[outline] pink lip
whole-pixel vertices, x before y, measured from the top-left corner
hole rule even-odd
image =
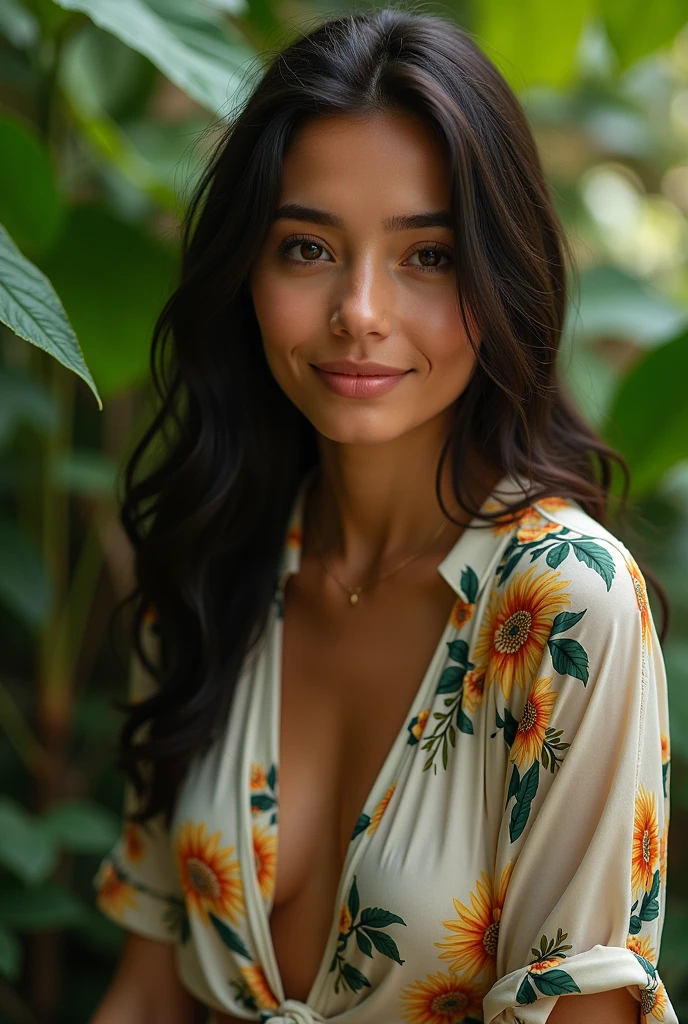
[[[349,359],[338,359],[315,364],[316,368],[331,372],[355,376],[389,376],[403,374],[408,371],[395,367],[372,361],[356,361]]]
[[[389,391],[404,378],[409,371],[398,371],[392,374],[358,375],[350,373],[334,372],[324,369],[320,366],[312,366],[315,372],[329,389],[340,396],[355,398],[363,398],[376,397]]]

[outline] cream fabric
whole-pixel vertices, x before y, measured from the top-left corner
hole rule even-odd
[[[283,588],[289,574],[298,572],[306,477],[296,497],[269,622],[261,645],[244,664],[227,730],[204,755],[195,757],[180,790],[169,834],[157,820],[148,830],[129,824],[95,876],[99,909],[130,931],[174,944],[181,981],[204,1005],[243,1019],[295,1024],[350,1020],[356,1024],[458,1024],[482,1021],[542,1024],[559,998],[627,987],[641,1003],[643,1022],[678,1022],[656,968],[665,908],[669,749],[665,667],[641,572],[626,546],[571,501],[548,497],[530,508],[514,523],[466,530],[437,569],[457,594],[454,608],[406,718],[366,801],[349,846],[322,962],[306,1002],[291,1000],[283,989],[269,931],[279,836],[278,738]],[[506,475],[485,503],[487,509],[518,496],[525,481]],[[134,659],[130,690],[141,697],[151,690],[151,679]],[[152,613],[145,640],[154,654],[156,638]],[[126,809],[135,802],[127,785]]]

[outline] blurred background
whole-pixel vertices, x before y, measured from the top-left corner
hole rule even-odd
[[[130,584],[130,555],[116,519],[115,490],[118,469],[152,410],[148,365],[150,330],[176,276],[179,221],[216,131],[270,53],[335,9],[318,0],[0,0],[0,1021],[15,1024],[85,1024],[111,978],[123,933],[94,909],[91,875],[118,833],[123,783],[113,766],[119,717],[109,702],[124,695],[128,655],[125,622],[108,631],[109,615]],[[574,244],[579,274],[572,296],[561,366],[587,419],[628,459],[633,475],[632,516],[615,530],[660,579],[672,601],[671,629],[664,646],[670,688],[672,813],[668,854],[668,901],[659,969],[680,1019],[688,1021],[688,359],[688,11],[683,0],[657,0],[651,5],[612,0],[455,0],[422,8],[455,19],[471,32],[517,92],[531,120],[558,210]]]

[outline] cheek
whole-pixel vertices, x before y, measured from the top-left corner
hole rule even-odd
[[[279,359],[280,355],[287,355],[310,338],[317,337],[322,334],[322,299],[317,296],[315,290],[297,289],[276,275],[258,272],[252,280],[251,292],[255,311],[268,359]]]

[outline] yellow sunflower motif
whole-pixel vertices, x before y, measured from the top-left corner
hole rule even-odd
[[[535,540],[551,531],[560,529],[560,523],[545,523],[541,514],[535,507],[529,506],[513,514],[506,513],[495,521],[493,532],[498,535],[508,532],[513,529],[514,525],[518,525],[517,534],[519,541]],[[565,499],[557,497],[546,497],[536,502],[544,511],[555,512],[569,506],[570,502]],[[505,507],[503,503],[492,500],[486,503],[484,510],[491,513]],[[535,535],[529,536],[528,531],[532,529]]]
[[[462,703],[464,708],[472,713],[476,711],[482,702],[484,691],[486,672],[484,669],[474,669],[467,672],[464,678]]]
[[[662,834],[660,838],[659,851],[659,860],[660,880],[662,884],[666,884],[667,860],[667,854],[668,834],[669,822],[668,818],[665,818]]]
[[[514,864],[510,861],[503,870],[498,888],[495,893],[493,881],[485,872],[481,872],[481,879],[476,882],[476,893],[470,892],[471,909],[455,898],[453,902],[459,920],[443,921],[444,925],[452,934],[434,945],[444,950],[438,958],[451,960],[450,970],[461,972],[465,981],[471,981],[486,968],[493,970],[495,965],[501,914]]]
[[[659,856],[659,830],[657,818],[655,795],[647,790],[642,782],[635,798],[635,807],[632,852],[632,875],[631,882],[634,894],[650,890],[652,883],[653,875]]]
[[[271,990],[264,973],[262,969],[259,965],[254,964],[249,966],[243,966],[240,968],[241,974],[249,989],[250,993],[254,1000],[259,1010],[270,1009],[277,1009],[279,1004]]]
[[[261,829],[254,825],[252,830],[254,855],[257,878],[262,896],[269,900],[273,892],[276,876],[277,854],[277,838],[275,834],[270,834],[268,828]]]
[[[267,775],[262,765],[256,763],[252,763],[250,773],[250,789],[254,792],[261,791],[267,787]]]
[[[287,532],[286,542],[286,546],[291,549],[299,549],[302,545],[302,532],[299,526],[294,526]]]
[[[239,861],[232,858],[234,846],[220,847],[220,830],[207,837],[205,822],[195,823],[188,819],[177,835],[175,849],[180,879],[190,914],[195,912],[204,923],[209,923],[208,912],[227,918],[234,924],[244,912],[244,903]]]
[[[660,733],[662,765],[666,764],[670,759],[670,739],[668,735]]]
[[[457,629],[461,629],[464,624],[471,619],[475,608],[475,604],[463,601],[462,599],[458,599],[453,605],[449,619],[449,623]]]
[[[562,592],[569,584],[570,580],[561,580],[561,572],[547,571],[535,576],[538,566],[534,564],[528,570],[511,578],[502,593],[495,588],[480,629],[473,656],[474,661],[487,667],[485,688],[497,681],[505,698],[509,699],[514,684],[523,688],[533,677],[540,662],[555,616],[571,604],[567,594]]]
[[[98,906],[105,912],[120,918],[130,909],[135,910],[139,908],[135,890],[129,883],[121,880],[112,863],[106,862],[102,869],[98,885],[96,901]]]
[[[349,909],[347,903],[342,903],[339,914],[339,934],[347,934],[351,928],[352,922],[352,917]]]
[[[430,712],[430,708],[425,708],[419,712],[416,723],[411,727],[410,731],[416,740],[420,740],[426,725]]]
[[[123,835],[124,849],[126,859],[131,863],[135,864],[140,862],[143,858],[145,853],[145,848],[141,829],[137,823],[129,822],[125,827]]]
[[[651,613],[646,586],[645,580],[641,571],[635,560],[631,555],[626,556],[626,564],[631,576],[641,619],[642,636],[643,642],[648,650],[651,648]]]
[[[396,788],[396,779],[391,785],[380,801],[372,816],[371,821],[367,830],[368,834],[373,834],[377,829]]]
[[[627,948],[651,962],[655,964],[655,951],[653,947],[649,936],[629,935],[627,938]]]
[[[532,974],[541,974],[554,967],[558,966],[565,958],[563,956],[556,955],[540,960],[538,960],[528,965],[528,971]]]
[[[401,998],[404,1004],[400,1015],[410,1024],[460,1024],[467,1018],[480,1019],[482,1015],[482,996],[480,990],[451,971],[447,975],[440,971],[434,975],[427,975],[427,981],[418,981],[408,986],[402,991]]]
[[[641,1020],[643,1024],[650,1024],[650,1017],[653,1017],[656,1021],[663,1022],[667,1000],[666,993],[663,984],[660,982],[656,988],[648,989],[641,989],[640,994]]]
[[[541,755],[545,734],[550,722],[552,711],[558,695],[557,691],[551,690],[549,686],[553,677],[539,677],[534,683],[526,701],[511,749],[510,758],[520,768],[525,763],[529,766]]]

